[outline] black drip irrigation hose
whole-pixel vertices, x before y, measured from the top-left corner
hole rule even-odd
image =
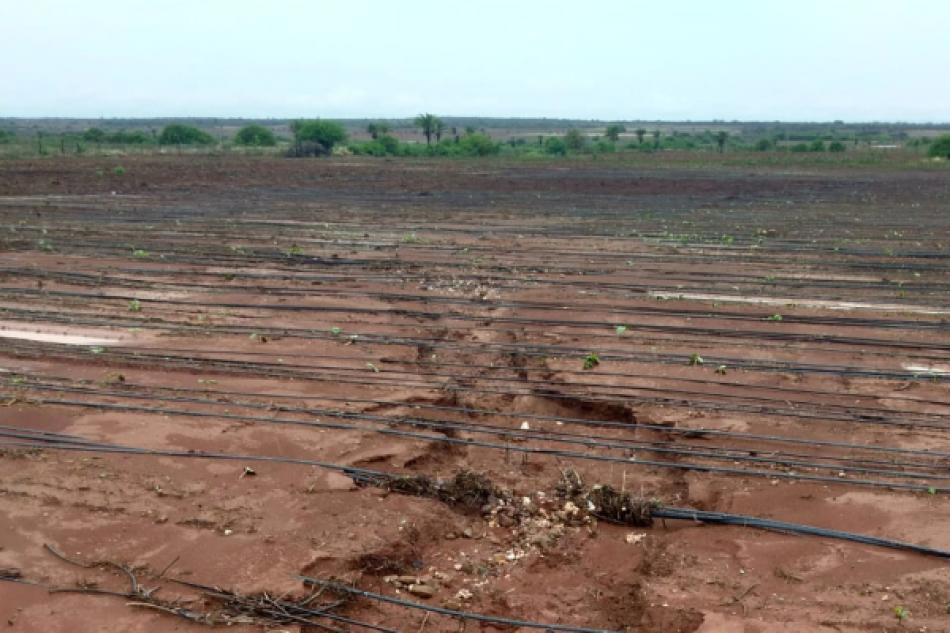
[[[462,620],[469,620],[505,626],[538,629],[549,631],[558,631],[564,633],[618,633],[613,631],[602,629],[597,629],[560,624],[550,624],[461,611],[419,603],[359,589],[337,582],[323,580],[299,575],[298,579],[308,586],[324,587],[335,592],[357,596],[378,602],[393,604],[401,607],[424,611]]]
[[[513,429],[493,425],[428,419],[404,416],[395,417],[320,408],[280,406],[279,411],[362,421],[384,425],[401,424],[441,431],[458,431],[506,437],[516,441],[525,440],[548,441],[591,448],[644,451],[653,453],[695,457],[728,462],[737,461],[879,475],[888,477],[929,480],[950,479],[950,475],[938,474],[916,470],[894,470],[894,468],[943,468],[939,465],[879,460],[862,460],[848,457],[769,451],[713,446],[698,446],[673,442],[653,442],[556,431]],[[139,400],[156,400],[155,396],[119,391],[94,390],[70,386],[27,383],[23,385],[36,390],[83,394]],[[271,405],[252,402],[231,400],[226,403],[205,398],[164,396],[156,399],[165,402],[216,405],[227,404],[250,409],[273,409]],[[799,459],[831,461],[836,463],[803,462]],[[639,425],[626,425],[625,430],[636,430]],[[887,468],[870,468],[867,464],[891,467]],[[285,423],[281,418],[273,418],[274,423]]]
[[[97,443],[77,436],[24,429],[12,432],[0,431],[0,437],[7,436],[16,439],[19,434],[24,441],[6,442],[0,439],[0,446],[28,449],[46,449],[70,451],[158,456],[163,457],[229,460],[229,461],[270,462],[312,466],[345,474],[358,483],[391,481],[396,476],[385,472],[315,460],[283,457],[196,451],[139,448],[115,444]],[[938,549],[892,540],[806,525],[748,516],[658,505],[651,508],[651,516],[655,518],[675,519],[714,524],[742,526],[789,533],[832,538],[945,558],[950,558],[950,552]]]
[[[697,435],[722,437],[744,441],[785,443],[902,455],[910,455],[934,458],[950,458],[950,452],[855,443],[723,430],[702,427],[696,428],[668,426],[637,421],[633,422],[527,413],[433,403],[425,401],[401,400],[389,400],[325,395],[294,395],[269,392],[233,391],[218,389],[201,389],[133,384],[124,381],[123,385],[136,388],[141,387],[156,392],[192,395],[196,394],[208,397],[239,396],[270,400],[322,401],[365,404],[388,407],[400,407],[452,412],[475,416],[492,416],[553,422],[586,427],[599,427],[625,430],[640,429],[678,435],[693,436]],[[72,386],[67,378],[18,372],[13,376],[28,377],[31,381],[22,383],[24,387],[38,386],[59,388]],[[925,467],[938,464],[907,463],[890,460],[862,460],[871,463]],[[129,392],[99,390],[93,391],[86,390],[97,395],[129,395]],[[226,399],[215,401],[222,404],[240,404],[235,399]],[[589,402],[582,396],[577,396],[577,400],[583,404]],[[177,400],[163,395],[162,400],[173,401]],[[154,397],[149,394],[142,399]]]
[[[685,520],[711,524],[740,526],[787,533],[831,538],[870,545],[913,552],[943,558],[950,558],[950,551],[942,550],[899,541],[800,524],[761,518],[751,516],[699,510],[659,505],[651,509],[651,516],[655,518]]]
[[[191,411],[165,408],[65,400],[45,400],[47,404],[52,404],[96,409],[184,416],[189,417],[225,419],[270,424],[282,424],[338,430],[360,431],[387,436],[407,438],[428,442],[489,449],[511,453],[519,453],[525,456],[533,454],[579,460],[612,463],[620,463],[630,466],[650,467],[699,472],[790,480],[796,480],[904,490],[937,494],[950,493],[950,488],[900,482],[864,479],[843,478],[821,475],[717,466],[688,462],[652,460],[587,453],[561,449],[523,446],[517,443],[502,443],[394,429],[390,426],[368,427],[350,424],[221,413]]]
[[[372,381],[356,379],[333,372],[344,372],[357,375],[366,373],[365,369],[332,365],[315,366],[235,360],[223,358],[163,355],[159,352],[145,353],[117,348],[97,350],[96,358],[134,366],[159,362],[168,367],[191,369],[203,369],[232,374],[262,374],[316,380],[332,374],[332,382],[373,386],[418,387],[428,389],[451,389],[476,393],[535,396],[558,399],[576,397],[569,394],[540,392],[536,390],[521,391],[488,387],[465,386],[448,382],[459,378],[458,374],[420,371],[411,372],[384,369],[374,372]],[[619,385],[614,388],[626,391],[596,392],[583,396],[592,401],[608,402],[635,397],[641,402],[670,405],[679,405],[708,410],[765,413],[805,420],[825,421],[829,420],[910,428],[950,429],[939,421],[908,418],[890,419],[891,412],[872,408],[869,413],[855,415],[854,408],[836,404],[823,405],[826,410],[820,413],[791,408],[783,409],[771,404],[788,401],[756,396],[744,396],[743,400],[758,401],[765,404],[724,402],[711,400],[641,396],[642,392],[676,393],[686,395],[704,395],[700,392]],[[81,359],[90,358],[88,351],[76,350],[74,346],[16,341],[8,344],[8,350],[15,356]],[[462,376],[463,380],[487,382],[511,381],[490,376]],[[407,380],[400,374],[446,379],[442,382]],[[566,386],[599,387],[606,386],[592,383],[559,382],[554,384]],[[519,379],[518,384],[535,385],[550,385],[552,381]],[[826,409],[843,410],[837,414]],[[886,419],[877,412],[889,414]],[[374,342],[364,338],[363,343]],[[519,368],[505,368],[515,371]]]

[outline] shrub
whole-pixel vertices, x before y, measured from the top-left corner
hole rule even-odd
[[[773,147],[773,143],[768,139],[761,139],[754,144],[754,150],[762,152],[771,150]]]
[[[928,155],[934,157],[941,157],[950,160],[950,135],[942,135],[932,142],[928,151]]]
[[[584,148],[585,138],[577,129],[571,129],[564,135],[564,142],[567,148],[573,151],[579,151]]]
[[[828,147],[828,151],[838,153],[846,151],[846,147],[842,142],[838,141],[832,141]]]
[[[150,140],[149,136],[140,131],[127,132],[125,131],[119,131],[105,137],[106,142],[117,144],[147,144]]]
[[[15,138],[14,133],[4,130],[0,130],[0,144],[4,144],[12,142]]]
[[[805,143],[798,143],[791,146],[790,149],[791,152],[800,153],[804,153],[809,151],[809,146]]]
[[[547,154],[566,156],[567,150],[567,146],[563,139],[555,137],[550,137],[545,140],[544,149]]]
[[[497,154],[500,150],[500,145],[492,141],[488,135],[483,133],[476,133],[467,135],[461,139],[458,145],[461,153],[473,156],[484,156]]]
[[[823,141],[819,139],[814,140],[809,146],[809,151],[816,152],[824,152],[826,149]]]
[[[98,128],[93,127],[88,129],[84,132],[82,136],[83,140],[93,143],[100,143],[106,140],[106,133],[102,130]]]
[[[271,147],[276,145],[276,138],[272,131],[260,125],[253,124],[242,127],[235,136],[235,143],[242,146],[259,147]]]
[[[606,127],[605,136],[611,141],[616,142],[619,138],[619,134],[626,132],[625,126],[618,124],[611,124]]]
[[[344,141],[347,135],[341,124],[335,122],[320,120],[299,120],[294,122],[291,127],[297,144],[308,142],[321,144],[327,151],[332,150],[333,146]]]
[[[162,131],[158,140],[161,145],[208,145],[214,143],[214,138],[210,135],[195,127],[178,124],[172,124],[165,127]]]
[[[615,152],[616,148],[614,143],[602,140],[597,142],[595,146],[596,151],[600,153],[611,153]]]

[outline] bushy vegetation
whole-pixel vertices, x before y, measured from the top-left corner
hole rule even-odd
[[[260,125],[252,124],[243,127],[236,133],[234,141],[238,145],[249,147],[272,147],[276,145],[277,141],[273,132],[267,128]]]
[[[386,134],[381,134],[374,140],[363,142],[351,142],[348,146],[353,153],[359,155],[382,156],[486,156],[498,154],[501,150],[501,144],[494,142],[486,133],[472,132],[456,140],[446,140],[424,145],[417,143],[401,143],[393,136]]]
[[[0,129],[0,144],[11,143],[15,139],[15,135],[11,132],[4,130]]]
[[[160,145],[209,145],[214,143],[215,139],[209,134],[195,127],[181,124],[172,124],[165,127],[159,136],[158,141]]]
[[[611,141],[615,142],[619,140],[620,133],[626,133],[626,127],[620,124],[611,124],[606,127],[605,136]]]
[[[562,156],[567,154],[567,145],[564,140],[558,137],[549,137],[544,141],[544,152],[551,155],[557,155]]]
[[[109,134],[98,128],[93,127],[86,130],[82,135],[82,140],[87,142],[100,144],[104,143],[120,145],[124,144],[133,145],[143,145],[152,142],[153,138],[147,134],[141,131],[130,131],[120,130]]]
[[[338,123],[331,121],[317,119],[315,120],[298,120],[293,122],[291,126],[295,141],[299,144],[306,142],[317,143],[330,152],[334,146],[345,141],[347,137],[345,129]]]
[[[950,160],[950,135],[942,135],[931,143],[928,150],[928,155],[932,157],[941,157]]]

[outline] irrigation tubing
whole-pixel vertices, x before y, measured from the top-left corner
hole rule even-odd
[[[271,424],[282,424],[333,430],[360,431],[395,437],[409,438],[432,443],[442,443],[504,451],[508,453],[532,454],[570,459],[669,469],[730,475],[752,476],[765,478],[807,481],[896,489],[920,492],[950,493],[950,488],[877,480],[845,478],[800,473],[736,468],[686,462],[675,462],[594,454],[560,449],[522,446],[516,443],[501,443],[465,438],[460,438],[390,428],[368,427],[350,424],[243,415],[231,413],[200,412],[175,409],[106,403],[92,403],[70,400],[46,400],[50,404],[96,409],[203,418],[212,418]]]
[[[379,471],[315,460],[284,457],[221,453],[215,452],[139,448],[112,444],[97,444],[83,438],[62,434],[42,432],[38,434],[48,437],[48,441],[0,442],[0,445],[24,448],[37,448],[85,452],[130,454],[184,458],[211,459],[255,462],[273,462],[313,466],[342,473],[359,481],[387,481],[394,475]],[[950,552],[898,541],[805,525],[749,516],[698,510],[659,505],[651,509],[651,515],[656,518],[674,519],[715,524],[743,526],[790,533],[832,538],[946,558],[950,558]],[[25,435],[31,434],[28,430]]]
[[[907,551],[944,558],[950,558],[950,551],[943,550],[887,539],[806,525],[742,515],[667,506],[660,505],[651,510],[651,515],[656,518],[684,520],[713,524],[741,526],[781,532],[830,538]]]
[[[596,449],[633,450],[730,462],[737,461],[853,473],[871,474],[888,477],[929,480],[950,479],[950,475],[944,475],[916,470],[900,470],[844,465],[863,462],[852,458],[757,450],[751,451],[734,448],[686,445],[669,442],[662,443],[613,438],[604,436],[541,430],[512,429],[493,425],[428,419],[405,416],[393,417],[354,412],[306,407],[280,407],[279,411],[362,421],[383,425],[402,424],[446,432],[458,431],[509,438],[513,441],[547,441]],[[155,396],[141,395],[119,391],[99,391],[67,386],[41,386],[33,385],[34,389],[55,391],[63,393],[77,393],[140,400],[156,400]],[[159,401],[210,405],[226,404],[202,397],[160,397]],[[901,468],[940,468],[935,464],[909,463],[878,461],[878,464]],[[266,404],[231,400],[228,404],[244,408],[272,410],[271,406]],[[837,462],[830,464],[801,461],[797,458]],[[278,418],[270,418],[273,423],[281,424],[291,422]],[[97,402],[87,402],[92,407]],[[637,428],[632,424],[628,430]]]
[[[461,611],[419,603],[359,589],[340,583],[303,576],[297,577],[306,585],[312,586],[325,587],[333,591],[357,596],[379,602],[387,603],[406,608],[416,609],[463,620],[476,621],[505,626],[538,629],[568,633],[618,633],[609,630],[588,628],[569,625],[543,623]]]

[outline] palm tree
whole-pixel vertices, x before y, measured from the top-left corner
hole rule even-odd
[[[441,136],[441,131],[442,121],[435,115],[428,113],[418,115],[415,119],[415,125],[420,128],[422,132],[426,137],[427,141],[427,145],[431,145],[431,138],[433,134],[437,133]]]
[[[642,145],[644,137],[646,133],[646,130],[642,128],[639,128],[634,131],[638,140],[638,144]]]
[[[442,120],[437,118],[435,126],[435,132],[437,143],[441,141],[441,137],[444,131],[446,126]]]

